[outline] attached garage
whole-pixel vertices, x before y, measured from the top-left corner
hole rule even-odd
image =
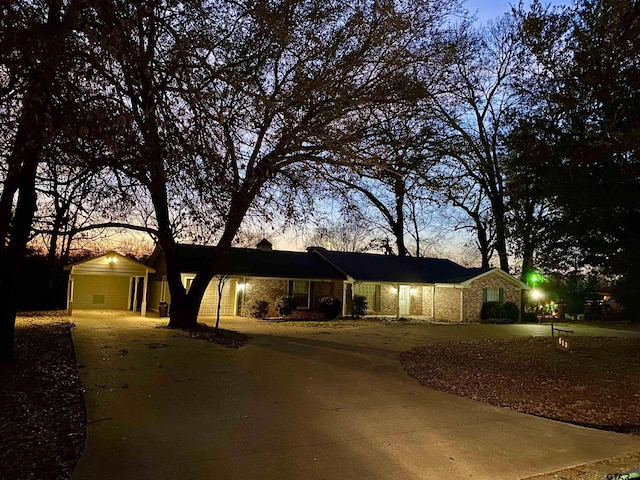
[[[67,308],[70,314],[75,309],[100,309],[140,311],[142,316],[146,316],[148,289],[148,275],[156,271],[152,268],[112,251],[100,256],[70,265],[64,268],[70,271],[67,298]]]
[[[237,314],[236,310],[237,278],[228,278],[224,286],[220,303],[220,315],[227,316],[233,316]],[[215,277],[210,283],[205,291],[200,307],[199,314],[205,316],[213,316],[217,315],[218,299],[219,299],[218,288],[218,281]],[[182,278],[184,286],[188,289],[193,278],[193,275],[183,275]]]

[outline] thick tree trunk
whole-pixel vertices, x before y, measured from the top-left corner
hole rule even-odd
[[[502,195],[492,198],[491,202],[495,225],[495,249],[499,256],[500,268],[509,274],[509,264],[507,248],[507,228],[505,218],[505,208]]]
[[[19,179],[18,200],[12,222],[9,244],[0,259],[0,361],[9,362],[14,361],[14,339],[15,319],[17,308],[18,289],[20,284],[19,279],[24,263],[31,226],[36,206],[36,196],[35,185],[36,173],[41,147],[44,141],[44,126],[39,122],[33,121],[22,126],[24,131],[16,137],[13,152],[22,166]]]
[[[404,230],[404,201],[406,186],[404,179],[400,174],[397,174],[394,183],[395,204],[396,216],[396,221],[391,225],[395,237],[398,251],[398,256],[404,257],[410,255],[405,245]]]

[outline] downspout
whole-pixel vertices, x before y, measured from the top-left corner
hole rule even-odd
[[[460,322],[462,323],[464,320],[464,289],[461,288],[460,291]]]
[[[399,319],[400,317],[400,283],[396,284],[397,292],[397,302],[396,319]]]

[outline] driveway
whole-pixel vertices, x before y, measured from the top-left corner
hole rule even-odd
[[[516,479],[553,471],[627,452],[640,451],[640,438],[574,426],[518,413],[422,387],[404,373],[398,361],[398,353],[421,344],[495,337],[548,334],[549,326],[532,325],[500,326],[472,325],[433,326],[423,325],[398,325],[333,328],[282,325],[235,319],[223,319],[220,326],[246,332],[254,338],[238,351],[186,337],[183,333],[155,328],[159,321],[131,316],[111,317],[73,314],[77,326],[73,334],[88,411],[87,445],[72,479],[400,479],[467,478]],[[624,335],[624,332],[579,328],[577,334]]]

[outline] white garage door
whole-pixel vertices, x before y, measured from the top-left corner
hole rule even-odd
[[[207,316],[215,316],[217,313],[218,297],[217,284],[217,280],[215,277],[210,283],[203,298],[200,309],[200,315]],[[220,315],[229,316],[234,315],[236,284],[236,279],[229,279],[224,287],[221,302],[220,311]]]
[[[126,310],[128,307],[127,303],[129,296],[129,286],[130,278],[126,276],[79,275],[74,278],[73,305],[73,309],[103,309]]]

